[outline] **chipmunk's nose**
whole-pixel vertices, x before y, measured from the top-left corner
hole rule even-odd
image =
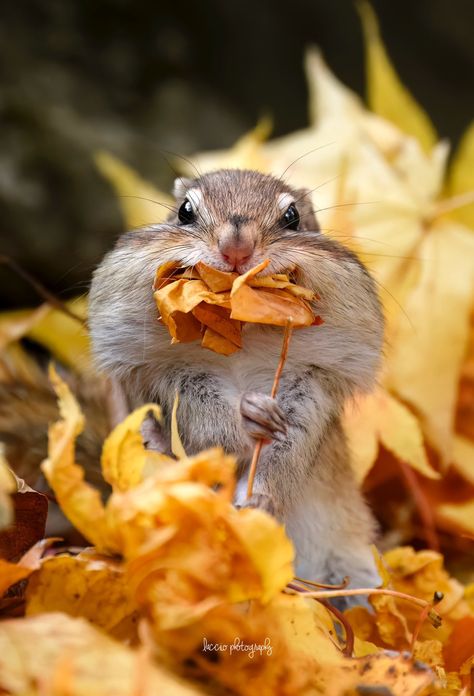
[[[235,268],[247,262],[251,257],[254,251],[255,245],[253,241],[249,239],[233,238],[219,241],[219,250],[225,262]]]

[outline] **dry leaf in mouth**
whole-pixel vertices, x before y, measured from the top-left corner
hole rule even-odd
[[[232,272],[220,271],[201,262],[192,268],[180,269],[178,263],[168,262],[159,267],[156,274],[153,289],[161,320],[168,327],[173,343],[194,341],[200,338],[202,346],[221,354],[230,355],[242,347],[241,322],[257,323],[285,327],[289,316],[293,317],[293,327],[298,328],[321,324],[322,319],[314,314],[310,302],[316,298],[314,292],[292,282],[286,274],[257,277],[269,264],[269,260],[265,260],[242,275]]]

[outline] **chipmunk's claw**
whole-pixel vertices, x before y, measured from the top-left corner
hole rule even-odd
[[[240,410],[242,417],[244,427],[250,436],[256,439],[260,439],[285,441],[287,433],[287,421],[284,413],[274,398],[258,392],[247,392],[242,397],[240,405]]]
[[[266,512],[271,515],[275,516],[276,510],[273,499],[269,495],[258,493],[254,493],[251,497],[246,500],[241,504],[236,507],[241,508],[257,508]]]

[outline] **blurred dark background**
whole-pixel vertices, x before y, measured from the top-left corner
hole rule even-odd
[[[273,116],[275,136],[284,134],[307,125],[307,92],[302,64],[305,46],[319,44],[331,68],[349,86],[364,94],[363,50],[361,29],[354,3],[349,0],[174,0],[31,0],[2,3],[0,29],[0,254],[8,254],[62,298],[85,290],[92,270],[123,227],[113,191],[95,170],[90,153],[99,148],[109,149],[162,188],[168,188],[174,176],[163,150],[186,155],[197,150],[229,146],[264,113]],[[470,0],[373,0],[387,48],[402,79],[429,113],[440,135],[456,143],[474,113],[474,3]],[[39,303],[34,292],[10,272],[0,267],[0,300],[3,308]]]

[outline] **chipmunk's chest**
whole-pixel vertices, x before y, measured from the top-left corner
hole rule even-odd
[[[197,343],[167,345],[159,357],[160,371],[163,375],[175,374],[177,379],[182,375],[187,383],[193,375],[208,376],[228,388],[240,393],[247,391],[259,391],[270,393],[276,370],[280,361],[283,339],[283,329],[250,325],[245,325],[242,333],[243,347],[230,356],[220,355],[202,347]],[[300,332],[295,331],[290,346],[284,372],[285,376],[297,375],[307,368],[308,362],[304,345],[301,340]]]

